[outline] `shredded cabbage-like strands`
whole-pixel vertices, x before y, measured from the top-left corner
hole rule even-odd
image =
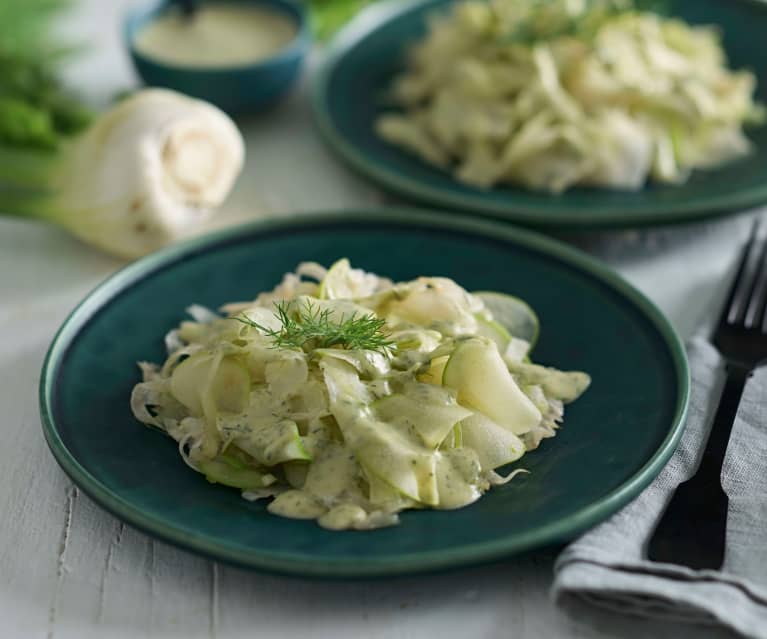
[[[765,108],[752,100],[757,77],[748,71],[728,71],[718,30],[632,10],[632,3],[615,0],[589,0],[575,3],[568,0],[464,0],[430,21],[427,35],[410,50],[407,68],[392,84],[392,100],[402,111],[385,113],[376,122],[376,131],[384,139],[416,155],[428,163],[451,172],[458,180],[482,189],[506,182],[558,194],[575,185],[594,185],[613,189],[638,190],[649,180],[662,183],[683,183],[694,169],[712,169],[748,154],[752,148],[741,127],[765,122]]]
[[[499,486],[507,483],[520,474],[531,474],[527,469],[520,468],[510,472],[505,477],[492,470],[488,475],[488,481],[493,486]]]

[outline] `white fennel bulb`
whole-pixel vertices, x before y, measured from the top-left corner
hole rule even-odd
[[[211,104],[165,89],[147,89],[138,92],[103,114],[84,133],[66,142],[52,157],[28,156],[24,168],[15,171],[15,189],[0,192],[0,212],[43,218],[61,226],[85,241],[115,255],[132,258],[148,253],[188,234],[225,200],[242,168],[244,160],[244,144],[238,129],[228,116]]]

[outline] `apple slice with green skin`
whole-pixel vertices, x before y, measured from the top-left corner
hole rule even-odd
[[[216,356],[210,353],[200,352],[189,357],[180,363],[173,371],[170,382],[171,394],[195,415],[201,415],[203,411],[203,395],[209,392],[218,410],[236,413],[242,412],[247,405],[250,391],[250,377],[246,367],[234,358],[228,357],[217,360]]]
[[[489,320],[479,315],[476,316],[477,324],[477,331],[479,335],[491,339],[496,345],[500,353],[504,354],[512,338],[511,334],[500,324],[493,320]]]
[[[445,356],[436,357],[430,361],[428,370],[424,373],[418,376],[418,381],[429,384],[440,385],[442,384],[442,378],[445,366],[450,356],[445,355]]]
[[[245,490],[250,489],[261,489],[274,483],[276,479],[273,475],[263,472],[248,465],[241,459],[242,455],[230,447],[227,451],[210,460],[203,460],[198,462],[199,469],[205,475],[207,480],[212,483],[218,483],[228,486]]]
[[[471,414],[471,411],[457,404],[452,396],[444,389],[425,384],[412,385],[415,390],[415,396],[396,394],[385,397],[373,403],[371,407],[381,421],[396,424],[399,428],[413,428],[429,448],[436,449],[460,421]],[[429,389],[429,393],[418,395],[418,389]]]
[[[360,433],[350,445],[358,461],[368,474],[375,475],[393,487],[399,492],[407,497],[429,505],[439,504],[439,495],[436,480],[436,453],[418,449],[381,421],[377,424],[371,421],[366,432]]]
[[[462,432],[461,423],[456,424],[448,435],[439,446],[439,450],[448,450],[462,447],[463,445]]]
[[[290,420],[276,420],[260,424],[256,424],[250,432],[235,436],[234,441],[237,445],[253,457],[260,463],[268,467],[288,461],[308,461],[312,459],[304,446],[296,424]]]
[[[228,486],[245,490],[252,489],[259,489],[271,485],[276,479],[273,475],[265,474],[253,469],[240,469],[234,468],[222,461],[215,459],[199,463],[199,468],[209,482],[214,483],[219,483]]]
[[[383,506],[402,503],[405,500],[411,501],[390,484],[374,474],[367,472],[366,475],[369,488],[368,499],[373,506]]]
[[[476,337],[459,342],[448,361],[443,374],[443,385],[457,391],[459,403],[482,413],[497,423],[517,435],[524,434],[540,423],[542,415],[533,403],[519,388],[493,342],[486,338]]]
[[[483,471],[492,470],[517,460],[524,455],[526,449],[522,440],[509,430],[499,425],[480,413],[476,413],[461,422],[463,445],[474,450],[477,454]]]
[[[540,323],[536,314],[528,304],[521,299],[503,293],[480,291],[471,294],[480,299],[493,316],[492,322],[496,323],[502,327],[510,336],[525,340],[533,348],[538,339]],[[505,348],[500,352],[504,353]]]
[[[329,394],[331,412],[334,416],[345,441],[368,476],[375,475],[396,489],[400,493],[417,501],[431,505],[437,504],[438,498],[435,471],[436,454],[425,446],[414,433],[410,436],[408,432],[397,426],[379,420],[370,406],[368,393],[360,381],[357,371],[347,363],[326,357],[320,364]]]

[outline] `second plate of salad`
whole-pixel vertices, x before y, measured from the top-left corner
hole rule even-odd
[[[314,86],[315,115],[323,137],[350,166],[392,192],[417,200],[537,226],[570,229],[673,223],[741,210],[767,201],[767,132],[764,103],[767,99],[767,55],[760,43],[767,24],[767,5],[753,0],[675,0],[662,4],[663,15],[650,11],[660,3],[601,0],[582,2],[436,0],[376,2],[350,23],[330,45]]]

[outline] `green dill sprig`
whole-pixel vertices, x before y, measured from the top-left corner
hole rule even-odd
[[[299,349],[309,351],[320,348],[329,348],[338,347],[349,350],[366,350],[375,351],[387,356],[391,355],[396,345],[383,331],[385,320],[369,315],[361,315],[353,314],[348,317],[341,315],[337,321],[331,316],[331,308],[322,309],[308,301],[303,308],[291,315],[289,302],[275,303],[275,314],[282,326],[276,330],[264,326],[244,315],[233,318],[254,328],[266,336],[272,338],[275,347]]]

